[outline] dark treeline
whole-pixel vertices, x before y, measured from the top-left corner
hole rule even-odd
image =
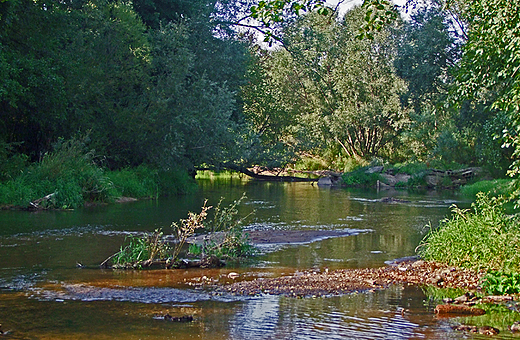
[[[255,166],[279,167],[291,164],[309,169],[320,168],[348,169],[375,159],[393,162],[423,162],[435,166],[474,165],[485,166],[502,176],[511,162],[512,148],[502,148],[501,134],[512,120],[510,113],[494,104],[504,87],[492,86],[482,91],[464,92],[472,78],[469,72],[471,45],[479,34],[469,19],[473,14],[435,1],[415,10],[410,20],[395,20],[369,38],[359,39],[359,29],[366,21],[367,9],[360,7],[350,10],[342,19],[331,11],[290,17],[279,25],[280,45],[271,49],[260,48],[251,32],[237,31],[239,16],[247,12],[251,5],[248,1],[180,0],[145,0],[125,1],[103,0],[5,0],[0,2],[0,167],[2,181],[10,180],[28,164],[40,161],[64,141],[80,140],[99,166],[112,170],[147,165],[157,169],[235,168]]]
[[[222,28],[218,32],[212,20],[215,1],[58,1],[9,0],[0,3],[0,72],[2,79],[0,86],[0,143],[14,152],[28,155],[31,161],[38,161],[59,139],[88,138],[88,146],[106,158],[106,167],[117,168],[147,163],[159,166],[188,168],[205,163],[211,164],[222,160],[226,148],[233,142],[237,127],[242,123],[239,89],[244,83],[248,56],[247,45],[238,41]]]

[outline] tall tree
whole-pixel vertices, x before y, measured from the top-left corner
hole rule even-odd
[[[505,146],[511,146],[515,149],[513,155],[515,159],[511,166],[511,175],[518,175],[520,171],[520,75],[520,31],[518,27],[520,20],[517,12],[520,5],[518,0],[510,1],[500,0],[496,1],[485,0],[477,2],[467,2],[463,14],[469,21],[468,40],[464,47],[457,87],[461,99],[469,99],[505,113],[510,120],[504,130]]]
[[[279,77],[277,81],[285,84],[284,94],[279,104],[280,108],[293,114],[297,123],[292,129],[294,138],[309,146],[313,145],[322,151],[327,148],[342,149],[349,157],[370,158],[381,154],[404,129],[408,121],[407,113],[400,104],[399,95],[406,90],[406,83],[395,74],[393,66],[396,51],[391,28],[374,34],[374,40],[357,40],[358,30],[366,15],[365,10],[358,7],[349,12],[341,22],[330,22],[328,18],[320,15],[308,14],[286,29],[283,41],[285,49],[280,49],[272,53],[272,60],[268,66],[271,75]]]

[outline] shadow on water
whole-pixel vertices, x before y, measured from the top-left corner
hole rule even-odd
[[[10,211],[0,211],[0,322],[4,331],[13,330],[7,337],[14,339],[274,339],[336,339],[348,337],[355,339],[441,339],[464,338],[463,334],[452,332],[448,321],[435,320],[430,307],[424,305],[425,296],[420,289],[396,287],[387,290],[336,297],[313,299],[298,299],[274,296],[249,298],[221,295],[213,286],[232,282],[228,275],[232,270],[240,275],[239,281],[285,275],[311,268],[315,270],[380,266],[390,259],[411,255],[426,231],[423,227],[430,221],[435,224],[448,213],[448,207],[458,199],[452,195],[431,194],[410,194],[403,192],[370,192],[336,189],[324,189],[305,183],[265,183],[231,179],[224,181],[201,180],[199,192],[188,196],[97,207],[68,211],[34,213]],[[104,259],[118,250],[126,235],[161,228],[167,232],[171,222],[186,217],[187,211],[198,211],[206,197],[213,206],[224,196],[227,202],[240,198],[244,192],[248,196],[240,211],[245,215],[255,209],[255,213],[245,228],[249,230],[330,230],[353,231],[350,236],[331,238],[298,245],[278,245],[265,248],[252,264],[221,269],[123,271],[101,270],[96,268]],[[172,322],[160,317],[167,314],[173,316],[193,315],[193,323]],[[384,204],[379,199],[391,195],[408,200],[407,204]],[[83,269],[75,268],[78,261],[85,265]]]

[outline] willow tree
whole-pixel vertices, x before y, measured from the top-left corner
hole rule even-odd
[[[394,29],[390,27],[373,34],[373,39],[358,39],[359,28],[363,23],[367,13],[365,9],[358,7],[347,13],[342,21],[337,21],[316,13],[311,13],[300,18],[293,24],[288,26],[284,33],[284,48],[274,51],[267,67],[272,77],[278,77],[277,82],[284,85],[283,95],[278,99],[278,107],[294,115],[293,137],[303,145],[314,148],[315,152],[322,152],[326,149],[342,149],[347,156],[366,159],[380,155],[384,150],[388,150],[406,126],[408,121],[407,112],[400,104],[399,95],[406,90],[406,83],[396,76],[393,66],[396,51]]]

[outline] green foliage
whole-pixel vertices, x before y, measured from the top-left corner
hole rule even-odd
[[[520,273],[516,272],[510,273],[506,273],[498,271],[489,271],[486,275],[482,284],[482,288],[489,294],[494,295],[516,294],[520,293]]]
[[[466,196],[475,198],[479,192],[485,193],[490,197],[500,197],[498,196],[510,197],[514,190],[514,180],[508,179],[496,179],[494,180],[487,180],[479,181],[475,183],[465,185],[460,188],[461,193]]]
[[[426,260],[431,260],[455,266],[478,269],[499,270],[508,273],[520,271],[520,230],[518,222],[515,217],[507,215],[504,210],[505,199],[503,197],[491,198],[482,193],[478,193],[476,201],[472,205],[472,211],[461,209],[457,207],[452,208],[452,218],[441,221],[440,226],[435,229],[430,226],[430,231],[423,240],[418,248],[419,255]]]
[[[144,266],[148,266],[154,259],[163,258],[169,253],[170,248],[163,238],[163,233],[161,229],[157,229],[152,233],[148,233],[143,236],[128,236],[125,240],[126,245],[122,245],[120,251],[112,257],[114,268],[141,268]]]
[[[356,36],[366,14],[364,9],[358,7],[348,12],[342,20],[333,20],[315,13],[310,13],[299,18],[284,29],[284,49],[277,49],[262,55],[260,69],[255,70],[258,80],[246,88],[248,99],[245,112],[254,129],[272,144],[282,142],[288,149],[301,153],[323,155],[334,149],[336,154],[328,159],[335,159],[340,156],[348,158],[370,159],[386,150],[390,153],[394,141],[407,125],[407,110],[402,107],[398,96],[406,90],[406,83],[395,74],[393,64],[396,48],[394,27],[375,32],[373,40],[357,40]]]
[[[15,149],[17,145],[15,144],[8,144],[0,141],[0,182],[5,181],[12,179],[16,177],[25,170],[28,165],[28,156],[20,153],[16,153]]]
[[[118,196],[125,196],[137,198],[157,198],[160,196],[165,196],[185,194],[192,192],[196,189],[197,185],[193,178],[189,176],[187,171],[179,168],[168,170],[159,170],[154,167],[147,165],[141,165],[135,168],[130,168],[107,172],[107,176],[112,181],[114,188],[117,192]]]
[[[426,172],[421,172],[423,173],[416,173],[409,178],[407,182],[407,186],[410,187],[418,188],[419,187],[424,187],[427,185],[426,178]]]
[[[213,14],[217,8],[229,8],[229,2],[216,7],[212,1],[139,1],[133,2],[100,0],[46,3],[24,0],[1,3],[0,13],[9,20],[0,22],[0,106],[0,142],[16,146],[16,153],[25,154],[34,162],[48,152],[59,138],[69,139],[77,133],[90,132],[90,146],[105,157],[103,165],[111,169],[132,168],[144,163],[160,169],[188,169],[205,164],[216,164],[230,159],[227,150],[234,150],[237,122],[241,121],[239,87],[245,82],[244,73],[248,56],[246,48],[218,25]],[[13,158],[12,168],[4,170],[3,155],[0,155],[0,176],[12,176],[10,172],[17,171]]]
[[[356,170],[352,172],[343,174],[342,178],[346,186],[361,187],[375,187],[378,180],[382,180],[380,173],[367,173],[367,167],[363,167]]]
[[[258,4],[250,7],[250,17],[257,20],[261,23],[261,28],[259,28],[265,35],[264,41],[272,44],[273,40],[281,40],[281,37],[277,36],[275,32],[277,26],[284,22],[289,18],[302,15],[304,13],[315,11],[321,15],[327,16],[329,13],[333,13],[332,9],[326,6],[326,1],[322,0],[271,0],[265,1],[263,0],[258,2]]]
[[[459,70],[458,76],[457,93],[460,98],[482,104],[491,110],[499,110],[508,115],[509,121],[502,129],[505,140],[504,146],[512,147],[514,160],[511,166],[511,175],[519,173],[520,163],[517,159],[520,153],[520,140],[519,136],[520,126],[519,114],[520,90],[520,75],[518,71],[520,64],[520,46],[518,42],[518,20],[517,9],[519,5],[518,0],[511,1],[501,0],[487,0],[483,1],[468,1],[462,15],[470,22],[467,42],[464,47],[464,51]]]
[[[223,257],[235,259],[252,255],[255,249],[249,242],[248,236],[243,230],[242,225],[243,221],[249,217],[251,213],[242,218],[238,218],[239,212],[238,207],[245,198],[245,194],[241,198],[231,203],[227,206],[222,206],[223,197],[215,208],[215,213],[213,217],[207,224],[206,229],[211,234],[217,235],[215,239],[209,238],[201,247],[201,252],[206,255],[214,255],[220,258]]]
[[[205,221],[211,208],[205,201],[200,214],[189,212],[187,219],[181,219],[179,223],[171,223],[172,235],[176,241],[173,246],[169,246],[160,228],[153,233],[142,236],[131,236],[126,239],[125,244],[121,246],[120,251],[103,261],[102,266],[112,259],[113,268],[140,268],[149,266],[156,260],[166,260],[167,264],[175,265],[188,239],[201,229],[205,229],[209,234],[206,241],[202,244],[190,244],[188,248],[188,254],[202,257],[213,256],[220,258],[237,259],[255,254],[255,249],[250,243],[240,224],[246,217],[237,219],[238,211],[237,207],[246,196],[242,196],[239,200],[235,201],[226,207],[222,207],[222,199],[215,209],[214,217],[205,226]]]
[[[119,196],[122,196],[138,198],[157,198],[159,195],[159,188],[158,171],[149,167],[150,166],[141,165],[134,169],[123,169],[116,171],[108,171],[106,174],[108,178],[112,181],[113,185]]]
[[[207,216],[207,212],[211,207],[206,206],[207,201],[205,201],[200,214],[189,212],[187,219],[182,219],[179,224],[174,222],[170,225],[173,231],[173,235],[176,237],[177,241],[173,249],[172,257],[172,262],[176,261],[186,241],[189,237],[193,236],[197,229],[205,228],[203,223]]]
[[[421,173],[422,173],[427,170],[428,166],[427,164],[420,162],[406,162],[408,163],[394,165],[394,167],[396,171],[396,173],[400,173],[404,174],[415,175]]]
[[[12,204],[27,207],[33,201],[48,195],[53,195],[50,199],[43,201],[43,207],[64,209],[82,207],[85,201],[94,202],[105,202],[114,199],[116,195],[111,182],[100,167],[94,161],[94,155],[92,151],[86,151],[83,142],[77,139],[66,141],[61,140],[55,147],[55,151],[44,155],[41,162],[33,164],[15,178],[0,184],[0,202],[4,204]]]

